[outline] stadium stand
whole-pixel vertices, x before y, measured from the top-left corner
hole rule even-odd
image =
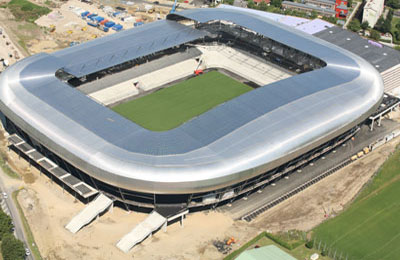
[[[86,94],[90,94],[117,84],[128,81],[132,79],[149,73],[181,62],[190,59],[194,59],[200,56],[201,52],[195,48],[188,48],[183,51],[166,55],[157,59],[151,60],[150,61],[146,59],[144,63],[139,66],[135,66],[131,68],[112,74],[108,75],[104,79],[100,80],[93,81],[82,85],[77,88],[81,91]]]
[[[202,58],[206,68],[222,68],[232,72],[244,78],[251,80],[261,86],[275,82],[282,79],[292,76],[281,68],[278,68],[264,62],[262,62],[252,57],[247,53],[245,54],[232,48],[225,46],[211,46],[197,46],[203,53]]]

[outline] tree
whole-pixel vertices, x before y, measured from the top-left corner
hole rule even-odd
[[[281,8],[282,0],[271,0],[271,5],[277,7],[277,8]]]
[[[384,23],[385,21],[384,17],[383,19],[383,14],[378,20],[376,23],[374,28],[377,30],[381,31]]]
[[[347,5],[347,7],[351,8],[352,6],[352,0],[348,0]]]
[[[247,5],[248,8],[255,9],[256,6],[253,0],[248,0]]]
[[[263,0],[263,1],[259,3],[258,8],[259,10],[266,11],[268,10],[268,6],[266,2]]]
[[[360,21],[357,19],[353,19],[349,24],[348,28],[352,31],[354,32],[358,32],[361,28]]]
[[[397,30],[400,30],[400,21],[395,25],[397,26],[395,26]]]
[[[314,10],[311,12],[311,16],[309,16],[313,19],[315,19],[318,15],[318,13]]]
[[[381,29],[381,32],[386,33],[390,32],[391,30],[391,22],[387,19],[386,19]]]
[[[365,30],[369,27],[369,25],[368,21],[363,22],[361,23],[361,27],[364,31]]]
[[[2,240],[4,235],[10,233],[11,233],[12,227],[12,221],[10,217],[2,211],[0,209],[0,240]]]
[[[394,9],[400,9],[400,0],[387,0],[386,3],[386,5]]]
[[[15,238],[13,234],[7,233],[9,234],[4,235],[1,245],[1,252],[4,260],[24,260],[25,258],[25,253],[24,244],[19,240]]]
[[[371,30],[370,35],[371,38],[378,41],[380,40],[380,34],[379,32],[375,30]]]
[[[313,242],[314,244],[313,240],[309,240],[305,245],[307,248],[312,249],[313,247]]]
[[[400,41],[400,32],[398,31],[394,31],[394,37],[395,41]]]

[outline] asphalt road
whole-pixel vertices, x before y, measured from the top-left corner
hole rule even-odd
[[[16,206],[12,198],[12,192],[13,192],[18,189],[15,187],[5,187],[3,180],[3,177],[5,174],[0,167],[0,189],[1,193],[6,192],[8,197],[7,199],[4,199],[8,208],[10,212],[10,214],[14,224],[16,237],[24,243],[26,249],[27,247],[28,249],[28,242],[25,234],[20,216]],[[26,257],[26,259],[33,260],[34,260],[32,253],[30,255]]]

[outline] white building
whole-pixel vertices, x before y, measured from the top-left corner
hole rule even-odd
[[[367,1],[364,7],[363,14],[362,22],[363,22],[367,21],[370,27],[374,27],[377,21],[382,14],[384,9],[384,0],[367,0]]]

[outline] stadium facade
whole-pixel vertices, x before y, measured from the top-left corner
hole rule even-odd
[[[146,207],[155,207],[159,204],[176,204],[192,207],[209,204],[233,198],[264,183],[272,181],[271,176],[284,172],[308,158],[327,151],[332,145],[352,136],[358,127],[378,108],[383,96],[383,82],[379,73],[366,61],[350,52],[317,38],[259,16],[228,9],[194,9],[168,15],[166,19],[98,39],[50,54],[41,53],[25,59],[7,69],[0,77],[0,109],[5,118],[3,123],[9,133],[17,133],[38,151],[50,158],[66,170],[89,185],[127,205]],[[208,111],[174,129],[162,132],[155,132],[145,129],[93,100],[73,87],[147,60],[152,59],[193,45],[195,43],[227,45],[248,52],[293,71],[296,75],[255,89]]]

